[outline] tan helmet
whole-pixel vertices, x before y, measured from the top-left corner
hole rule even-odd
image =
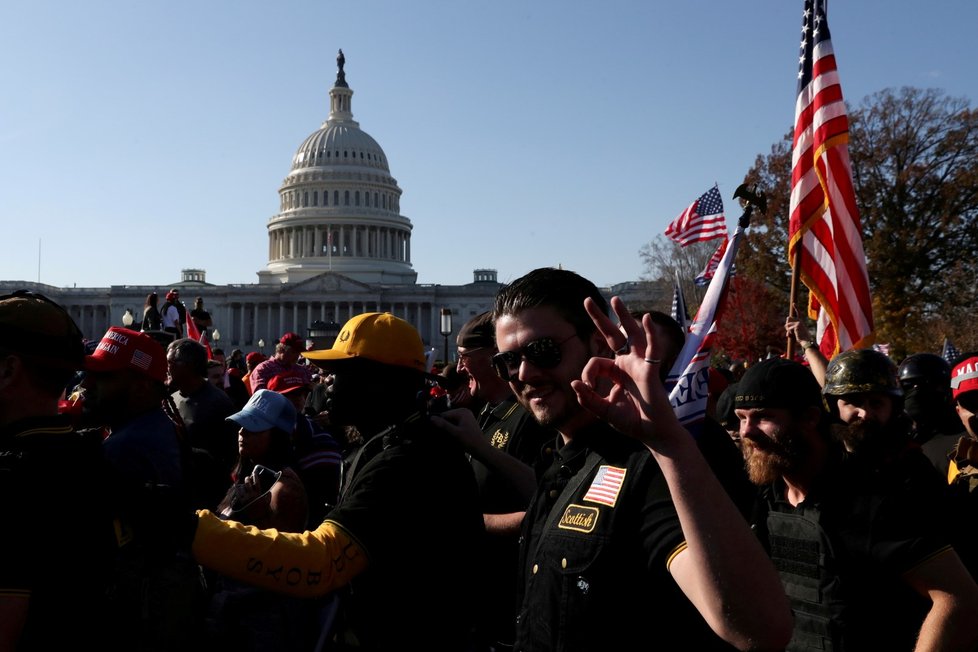
[[[842,352],[836,355],[828,364],[822,394],[829,396],[841,396],[851,394],[871,392],[879,392],[898,397],[902,396],[903,392],[898,380],[897,366],[884,354],[872,349],[859,349]]]

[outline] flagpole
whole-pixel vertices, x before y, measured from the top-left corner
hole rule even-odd
[[[798,272],[801,263],[802,243],[800,238],[793,253],[791,284],[790,287],[789,310],[788,318],[798,317],[798,311],[796,305],[800,281],[800,275]],[[794,355],[794,339],[790,334],[787,336],[786,353],[786,359],[791,360]]]

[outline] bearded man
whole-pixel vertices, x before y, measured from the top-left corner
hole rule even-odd
[[[843,353],[830,363],[824,393],[808,368],[785,359],[768,359],[748,369],[738,385],[735,400],[744,457],[751,481],[761,487],[753,524],[778,569],[795,616],[795,629],[787,650],[936,649],[972,649],[978,640],[978,586],[967,572],[941,522],[942,481],[918,448],[904,447],[891,431],[899,412],[895,366],[889,369],[867,351]],[[830,436],[830,419],[821,395],[833,401],[833,412],[846,425],[842,442]]]

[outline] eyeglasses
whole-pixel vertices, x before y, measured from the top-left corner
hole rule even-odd
[[[457,357],[460,361],[468,358],[476,352],[484,350],[487,347],[472,347],[474,348],[469,348],[464,352],[457,348]]]
[[[543,337],[528,343],[519,349],[497,353],[492,358],[493,365],[498,375],[505,381],[510,381],[518,373],[518,369],[524,359],[540,369],[551,369],[559,365],[562,359],[561,346],[577,335],[573,333],[559,342],[550,337]]]

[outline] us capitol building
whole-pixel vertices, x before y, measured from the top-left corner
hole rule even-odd
[[[2,294],[22,288],[40,292],[66,307],[87,338],[98,339],[112,325],[123,325],[125,312],[130,310],[138,330],[146,295],[158,291],[161,306],[167,289],[176,288],[189,311],[198,295],[213,318],[212,342],[228,351],[233,348],[271,353],[278,338],[287,331],[295,331],[320,346],[329,346],[344,321],[363,312],[389,312],[415,325],[436,359],[444,359],[446,336],[449,360],[453,357],[455,336],[466,320],[488,309],[500,286],[495,269],[474,269],[472,283],[456,286],[418,283],[411,261],[412,222],[400,212],[401,189],[392,174],[384,150],[353,118],[351,100],[353,93],[345,79],[343,51],[339,51],[337,79],[330,93],[330,110],[327,120],[301,143],[293,157],[290,170],[279,189],[280,209],[268,222],[268,264],[257,273],[258,283],[220,286],[207,283],[204,269],[183,269],[180,282],[147,286],[112,286],[108,288],[62,288],[24,281],[0,281]],[[638,283],[625,283],[603,290],[606,295],[618,294],[631,304],[646,299]]]

